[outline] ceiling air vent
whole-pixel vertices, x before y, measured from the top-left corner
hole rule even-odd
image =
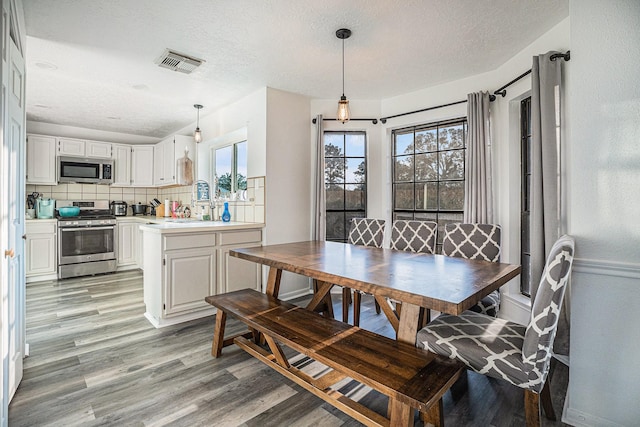
[[[192,57],[172,50],[166,49],[162,55],[155,62],[161,67],[184,73],[189,74],[202,64],[204,60]]]

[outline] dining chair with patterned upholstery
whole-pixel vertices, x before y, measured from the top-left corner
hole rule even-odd
[[[374,247],[378,248],[382,247],[384,238],[385,220],[369,218],[352,218],[348,238],[348,242],[354,245]],[[361,302],[361,293],[357,290],[353,295],[353,319],[355,326],[359,326]],[[351,300],[351,291],[348,287],[343,287],[343,321],[348,322],[348,310]],[[380,314],[380,307],[376,300],[375,305],[376,312]]]
[[[442,254],[447,256],[458,257],[474,260],[482,260],[494,262],[500,262],[501,246],[501,226],[493,224],[451,223],[445,225],[445,231],[442,246]],[[480,313],[496,317],[500,306],[500,291],[496,290],[485,297],[469,310]]]
[[[533,302],[529,323],[525,326],[508,321],[469,311],[457,316],[444,314],[438,317],[418,332],[416,342],[417,346],[452,359],[457,359],[473,371],[492,377],[505,380],[514,385],[524,389],[525,415],[528,426],[540,426],[540,402],[548,419],[555,419],[548,380],[548,375],[553,346],[565,291],[572,265],[575,245],[574,238],[566,235],[558,239],[549,252],[539,286]]]
[[[430,221],[408,220],[395,220],[392,225],[390,245],[391,249],[407,251],[418,253],[423,253],[434,254],[436,245],[437,223]]]

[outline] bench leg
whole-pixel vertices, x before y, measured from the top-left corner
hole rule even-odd
[[[221,356],[222,349],[224,345],[224,338],[226,319],[226,313],[218,308],[216,315],[216,321],[213,340],[211,353],[213,357],[217,358]]]
[[[439,399],[437,403],[433,405],[426,411],[420,413],[420,417],[423,422],[425,426],[432,425],[436,427],[444,427],[443,404],[442,399]]]
[[[413,426],[413,408],[406,404],[401,402],[396,399],[390,399],[389,405],[390,419],[390,425],[395,427],[398,426]]]

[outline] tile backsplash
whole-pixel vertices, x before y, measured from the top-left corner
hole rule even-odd
[[[190,205],[192,198],[192,186],[180,186],[169,188],[154,188],[148,187],[125,188],[94,184],[60,184],[52,186],[27,184],[26,189],[27,195],[37,191],[43,198],[52,198],[58,200],[101,200],[118,201],[123,200],[129,204],[141,203],[148,204],[151,199],[158,198],[161,202],[166,199],[180,201],[184,205]],[[229,208],[232,221],[265,223],[265,177],[247,178],[247,185],[246,200],[229,201]]]

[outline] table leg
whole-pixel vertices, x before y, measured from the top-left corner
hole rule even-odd
[[[333,286],[332,283],[315,280],[314,283],[314,295],[312,299],[305,308],[312,311],[316,311],[320,304],[325,303],[329,301],[330,304],[330,299],[327,299],[329,292]],[[330,313],[331,317],[333,317],[333,312],[331,308]]]
[[[275,267],[270,267],[268,277],[266,290],[266,294],[271,296],[278,297],[279,292],[282,273],[282,270]]]
[[[398,341],[401,341],[415,345],[419,322],[420,306],[404,302],[403,305],[399,321],[397,336]]]

